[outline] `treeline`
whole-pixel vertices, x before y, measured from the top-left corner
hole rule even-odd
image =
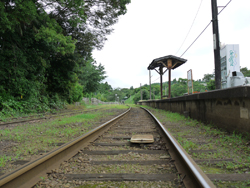
[[[127,88],[113,88],[107,83],[101,83],[96,91],[92,93],[88,93],[85,97],[93,97],[103,101],[125,101],[125,103],[137,103],[141,98],[141,91],[142,93],[142,100],[146,100],[150,99],[150,86],[146,84],[141,87],[135,88],[134,89],[132,85],[129,89]],[[215,73],[209,74],[209,73],[204,75],[202,79],[194,80],[193,83],[193,88],[195,93],[210,91],[215,89],[215,79],[214,81]],[[188,92],[187,87],[187,79],[179,78],[178,80],[174,78],[171,82],[171,97],[175,97],[182,96]],[[160,83],[151,84],[151,99],[161,99],[160,87]],[[163,96],[168,94],[168,82],[163,82]],[[247,77],[250,77],[250,71],[245,67],[239,70]]]
[[[118,101],[118,99],[121,103],[123,101],[127,103],[137,103],[140,99],[141,101],[141,92],[142,94],[142,100],[146,100],[150,99],[150,86],[146,84],[142,86],[134,89],[132,85],[129,89],[127,88],[117,88],[113,89],[106,81],[106,83],[102,83],[101,86],[97,92],[91,94],[91,97],[94,97],[99,99],[103,101]],[[171,83],[171,97],[176,97],[184,95],[187,91],[187,79],[178,78],[180,79],[174,79]],[[161,98],[160,87],[160,83],[153,83],[155,84],[151,84],[151,99],[159,99]],[[193,83],[194,91],[199,92],[205,92],[206,89],[207,91],[207,83],[201,80],[196,80],[198,81],[193,81]],[[163,85],[163,95],[168,95],[168,82],[164,82]]]
[[[65,100],[70,103],[81,99],[84,92],[85,93],[95,92],[98,88],[101,80],[105,79],[105,71],[102,65],[97,65],[92,56],[93,49],[101,49],[106,41],[106,36],[112,32],[112,25],[118,21],[118,17],[126,13],[126,6],[131,0],[107,0],[99,1],[93,0],[89,1],[77,0],[27,0],[23,1],[15,0],[6,0],[0,2],[0,112],[2,115],[11,110],[23,112],[32,110],[33,109],[43,111],[55,106],[61,106]]]
[[[180,79],[176,80],[178,79],[173,79],[175,80],[171,81],[171,95],[172,99],[174,97],[182,96],[186,93],[188,92],[187,83],[187,79],[178,78]],[[206,89],[207,91],[207,84],[201,80],[196,80],[198,81],[193,81],[193,84],[194,92],[205,92]],[[161,97],[160,88],[160,84],[158,83],[156,83],[151,85],[151,99],[160,99]],[[147,85],[142,86],[141,88],[142,90],[142,100],[146,100],[150,99],[150,86],[146,84]],[[167,97],[169,89],[168,88],[168,82],[164,82],[163,85],[163,96]],[[138,91],[133,98],[133,102],[135,103],[141,100],[141,92],[139,91]],[[140,88],[137,89],[138,90],[139,89],[140,91]]]
[[[208,91],[215,90],[215,74],[214,72],[211,74],[205,74],[202,79],[194,80],[193,83],[193,88],[195,93],[203,92]],[[171,97],[175,97],[182,96],[186,93],[188,92],[187,83],[187,79],[178,78],[180,79],[174,79],[171,83]],[[151,99],[160,99],[160,85],[161,84],[157,83],[151,85]],[[142,100],[146,100],[150,99],[150,89],[149,85],[145,84],[147,85],[142,86],[141,91],[142,89]],[[141,93],[140,88],[136,88],[134,94],[132,102],[137,103],[140,99],[141,101]],[[249,71],[247,67],[244,67],[239,70],[243,73],[244,77],[250,77],[250,69]],[[163,96],[169,95],[168,94],[168,82],[164,82],[166,83],[163,83]]]

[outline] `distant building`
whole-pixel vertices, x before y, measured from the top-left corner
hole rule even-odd
[[[233,72],[240,72],[240,68],[239,49],[239,45],[237,44],[229,44],[221,47],[220,53],[221,59],[221,77],[222,89],[231,87],[231,77],[233,77]]]
[[[227,45],[224,45],[222,46],[220,51],[221,61],[221,83],[222,89],[227,88],[238,86],[246,85],[250,85],[250,78],[248,77],[244,77],[244,76],[240,71],[240,66],[239,49],[239,45],[237,44],[231,44]]]

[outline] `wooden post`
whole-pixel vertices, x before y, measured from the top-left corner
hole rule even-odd
[[[162,98],[162,94],[163,96],[162,91],[162,79],[163,71],[163,67],[161,67],[159,68],[160,74],[160,84],[161,96],[161,100]]]
[[[151,99],[151,71],[149,69],[149,79],[150,91],[150,101]]]
[[[168,81],[169,83],[168,82],[169,86],[169,91],[168,98],[171,98],[171,75],[172,61],[173,60],[169,59],[168,58],[167,65],[169,72],[169,76]]]
[[[169,91],[168,98],[171,98],[171,67],[169,70],[169,80],[168,78],[169,82]]]

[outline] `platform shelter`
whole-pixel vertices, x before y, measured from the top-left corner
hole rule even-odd
[[[172,68],[173,70],[177,68],[186,62],[187,60],[182,58],[171,55],[167,55],[169,56],[166,56],[154,59],[148,67],[147,69],[150,71],[150,70],[154,70],[158,73],[160,74],[160,81],[161,97],[162,100],[162,77],[167,70],[169,71],[168,79],[169,89],[168,98],[171,98],[171,72]],[[167,68],[164,70],[162,69]],[[151,75],[150,78],[151,80]],[[158,71],[157,69],[158,67]]]

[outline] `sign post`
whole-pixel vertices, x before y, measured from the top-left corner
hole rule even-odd
[[[188,72],[187,70],[187,78],[188,90],[188,94],[192,94],[193,92],[193,79],[192,70],[191,68]],[[192,89],[192,93],[191,91]]]

